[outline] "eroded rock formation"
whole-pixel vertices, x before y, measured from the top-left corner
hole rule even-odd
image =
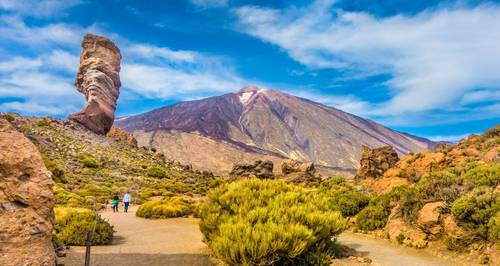
[[[290,159],[282,161],[281,168],[284,180],[285,179],[295,183],[306,183],[308,184],[321,182],[321,178],[319,174],[317,174],[313,163],[311,162],[301,162]]]
[[[299,162],[291,159],[287,159],[282,162],[281,169],[283,174],[286,175],[291,173],[298,172],[312,173],[315,171],[314,164],[311,162]]]
[[[107,134],[107,136],[112,138],[118,141],[126,143],[132,146],[133,147],[138,147],[137,141],[133,135],[116,126],[112,126],[110,130]]]
[[[267,160],[265,161],[258,160],[251,164],[235,164],[230,174],[231,175],[237,177],[243,177],[252,178],[254,177],[262,179],[267,179],[274,178],[273,169],[274,166],[272,161]]]
[[[50,172],[46,169],[40,154],[35,146],[21,133],[13,129],[5,119],[0,118],[0,253],[0,265],[55,265],[55,255],[51,239],[51,232],[53,228],[53,219],[54,195],[52,190],[53,182]]]
[[[377,178],[382,176],[387,170],[395,165],[399,161],[398,155],[394,148],[390,146],[386,146],[372,149],[368,147],[363,145],[362,150],[360,163],[360,167],[357,172],[356,177],[358,179],[373,178]]]
[[[121,84],[119,75],[121,55],[119,49],[107,38],[91,34],[87,34],[82,43],[83,50],[80,56],[80,65],[76,79],[75,84],[79,92],[83,93],[86,97],[87,102],[83,110],[78,113],[69,116],[69,120],[76,121],[92,131],[99,134],[105,134],[110,130],[113,123],[115,110]]]

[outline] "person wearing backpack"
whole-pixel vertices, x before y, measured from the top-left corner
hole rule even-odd
[[[118,212],[118,210],[119,198],[118,193],[115,193],[113,198],[112,203],[113,212]]]

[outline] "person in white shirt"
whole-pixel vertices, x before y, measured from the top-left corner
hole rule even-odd
[[[124,195],[123,198],[124,208],[124,212],[128,212],[128,208],[131,200],[131,196],[128,190]]]

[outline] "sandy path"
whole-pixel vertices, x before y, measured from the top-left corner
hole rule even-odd
[[[342,244],[355,249],[371,259],[373,264],[371,265],[396,266],[402,265],[407,266],[445,266],[468,265],[477,265],[470,262],[465,262],[461,263],[448,258],[437,257],[425,250],[420,250],[399,245],[394,244],[384,240],[378,239],[374,239],[369,237],[347,232],[344,232],[339,236],[338,241]]]
[[[91,248],[91,265],[135,265],[133,266],[150,265],[211,265],[208,248],[202,241],[202,235],[198,228],[197,219],[191,218],[181,218],[152,220],[135,217],[136,206],[130,208],[129,213],[118,212],[120,213],[106,212],[102,213],[102,217],[108,219],[115,229],[115,233],[112,245],[106,246],[96,246]],[[66,258],[61,259],[61,262],[68,266],[76,265],[83,266],[85,247],[72,247]]]
[[[91,265],[96,266],[121,265],[139,266],[174,265],[179,266],[188,265],[198,266],[213,265],[208,248],[202,241],[202,235],[198,227],[198,220],[193,218],[182,218],[151,220],[135,217],[136,207],[132,207],[129,213],[118,213],[106,212],[102,213],[103,217],[109,220],[116,230],[112,245],[92,247]],[[432,266],[471,265],[470,262],[461,264],[444,258],[437,257],[425,251],[396,245],[384,240],[376,239],[356,234],[345,232],[338,239],[340,243],[346,245],[359,251],[372,260],[374,265],[395,266],[403,265],[408,266]],[[85,247],[72,247],[66,258],[59,259],[67,266],[83,266]]]

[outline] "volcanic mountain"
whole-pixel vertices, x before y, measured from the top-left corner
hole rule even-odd
[[[237,92],[193,101],[182,102],[134,116],[117,119],[114,124],[134,134],[140,146],[153,147],[168,158],[186,164],[192,164],[194,168],[222,173],[229,171],[234,163],[249,162],[259,159],[269,159],[277,163],[286,158],[302,161],[311,161],[321,168],[351,172],[358,168],[361,146],[377,147],[385,145],[392,145],[400,155],[413,151],[431,148],[436,144],[429,140],[392,130],[374,122],[325,105],[277,91],[249,86]]]

